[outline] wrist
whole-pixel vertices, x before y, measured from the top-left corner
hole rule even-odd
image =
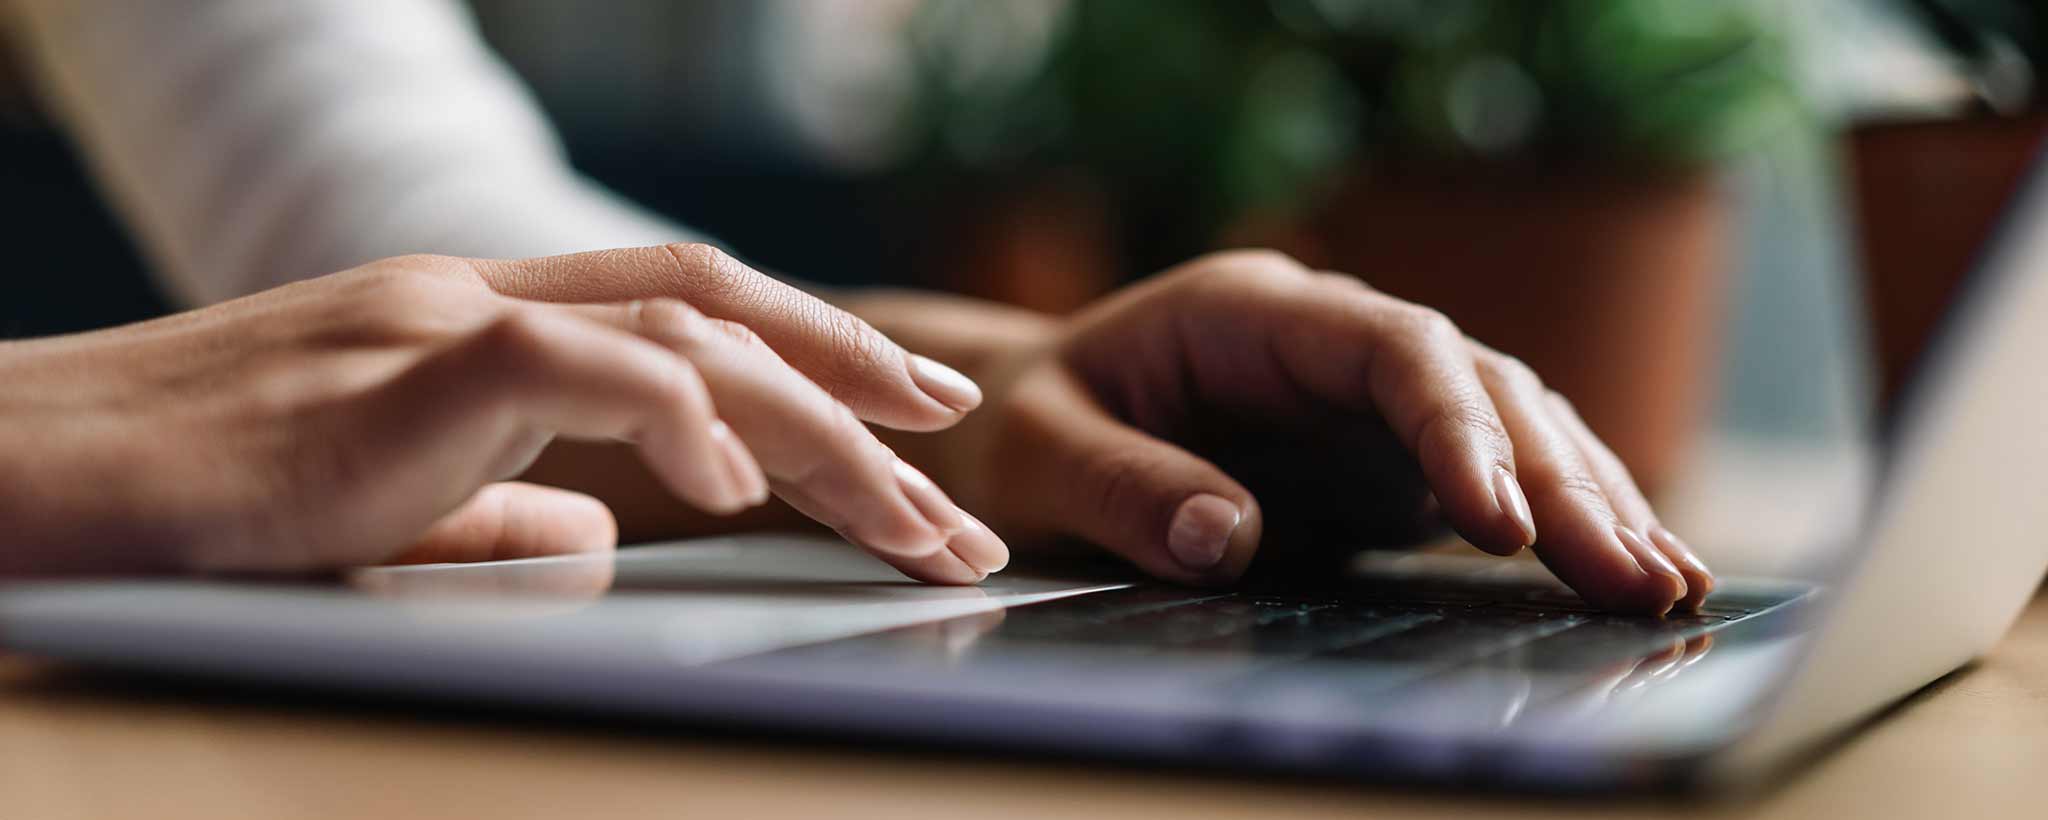
[[[1063,322],[1055,316],[970,297],[919,291],[877,289],[836,293],[831,301],[875,327],[907,350],[936,359],[980,381],[1001,361],[1018,352],[1050,344],[1059,334]]]
[[[983,389],[984,403],[953,427],[932,434],[876,429],[878,436],[902,458],[921,469],[971,512],[982,506],[988,445],[1000,426],[999,419],[1012,382],[1024,366],[1057,343],[1065,324],[1059,317],[972,298],[925,292],[873,290],[838,294],[835,303],[873,325],[909,351],[931,357],[968,375]]]

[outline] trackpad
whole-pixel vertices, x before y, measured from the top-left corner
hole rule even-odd
[[[796,536],[739,536],[627,548],[614,555],[569,556],[476,564],[449,564],[361,569],[348,574],[349,584],[374,596],[401,602],[416,618],[473,620],[492,613],[511,620],[548,619],[574,614],[576,621],[617,619],[619,628],[638,632],[656,624],[665,656],[677,662],[694,665],[914,625],[1002,611],[1007,608],[1125,586],[1121,584],[1083,583],[999,574],[974,587],[933,586],[910,581],[886,565],[837,540]]]

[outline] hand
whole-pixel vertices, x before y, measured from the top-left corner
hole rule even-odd
[[[1344,548],[1412,542],[1441,520],[1480,549],[1506,556],[1532,544],[1546,566],[1590,601],[1610,609],[1657,613],[1698,604],[1712,588],[1712,575],[1684,543],[1664,529],[1618,459],[1585,427],[1571,407],[1524,366],[1467,338],[1439,313],[1377,293],[1354,277],[1309,271],[1278,253],[1232,252],[1208,256],[1122,291],[1062,322],[1006,332],[997,343],[982,346],[961,336],[969,321],[944,322],[929,304],[900,329],[886,317],[904,312],[879,302],[856,308],[901,338],[934,349],[950,346],[989,391],[989,405],[920,455],[965,504],[1012,538],[1072,536],[1100,544],[1155,576],[1198,585],[1237,580],[1259,551],[1296,550],[1260,562],[1315,563]],[[951,338],[917,339],[912,326],[952,325]]]
[[[514,262],[406,256],[161,320],[79,336],[0,344],[0,514],[10,530],[0,572],[168,570],[299,571],[370,563],[470,560],[611,549],[616,529],[607,508],[587,495],[500,480],[517,474],[554,438],[632,441],[653,473],[683,502],[718,514],[763,503],[770,490],[916,579],[971,584],[1008,561],[1005,545],[872,436],[862,419],[920,431],[946,427],[979,402],[978,389],[963,376],[905,352],[857,319],[700,246],[669,246]]]

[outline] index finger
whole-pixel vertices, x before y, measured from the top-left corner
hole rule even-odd
[[[1381,294],[1347,275],[1305,273],[1296,277],[1256,276],[1253,296],[1274,308],[1265,314],[1284,318],[1263,328],[1267,344],[1287,376],[1314,395],[1348,409],[1379,414],[1415,459],[1452,528],[1477,547],[1499,554],[1511,554],[1535,542],[1536,526],[1517,476],[1514,446],[1480,377],[1462,331],[1440,313]],[[1244,316],[1243,292],[1237,292],[1226,310]]]
[[[909,353],[864,321],[812,295],[758,271],[708,244],[672,244],[517,260],[475,260],[473,269],[495,291],[524,299],[576,303],[622,303],[656,298],[680,299],[709,317],[745,324],[786,361],[866,421],[900,429],[925,431],[949,427],[981,402],[981,391],[970,378],[928,357]]]

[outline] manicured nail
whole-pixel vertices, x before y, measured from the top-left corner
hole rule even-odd
[[[1230,537],[1242,520],[1242,514],[1235,504],[1221,497],[1210,494],[1197,494],[1184,501],[1177,510],[1170,525],[1167,542],[1169,551],[1181,565],[1190,570],[1207,571],[1219,563],[1227,549]]]
[[[1010,552],[1002,540],[971,514],[961,511],[960,515],[964,524],[963,528],[948,539],[947,547],[955,556],[984,576],[998,572],[1006,567],[1010,559]]]
[[[900,486],[907,497],[931,525],[947,538],[962,531],[967,525],[965,515],[927,476],[899,458],[892,466]]]
[[[1689,593],[1678,603],[1678,608],[1688,611],[1697,611],[1714,588],[1713,572],[1698,556],[1689,544],[1664,527],[1660,526],[1651,529],[1649,537],[1668,557],[1675,557],[1681,571],[1685,575]]]
[[[764,474],[756,461],[725,422],[719,420],[713,422],[709,431],[714,447],[719,451],[723,462],[727,488],[735,507],[756,506],[767,501],[768,489]]]
[[[1537,533],[1530,506],[1515,477],[1503,467],[1497,467],[1494,474],[1493,488],[1497,505],[1502,514],[1521,531],[1522,539],[1517,547],[1528,547],[1535,543]]]
[[[934,360],[920,355],[908,354],[913,382],[931,398],[959,412],[966,412],[975,408],[981,403],[983,395],[977,384],[970,378],[958,371]]]
[[[1688,591],[1684,577],[1673,563],[1659,550],[1642,536],[1625,526],[1617,525],[1615,529],[1616,536],[1645,572],[1654,576],[1661,576],[1670,581],[1667,602],[1674,603],[1683,598]]]

